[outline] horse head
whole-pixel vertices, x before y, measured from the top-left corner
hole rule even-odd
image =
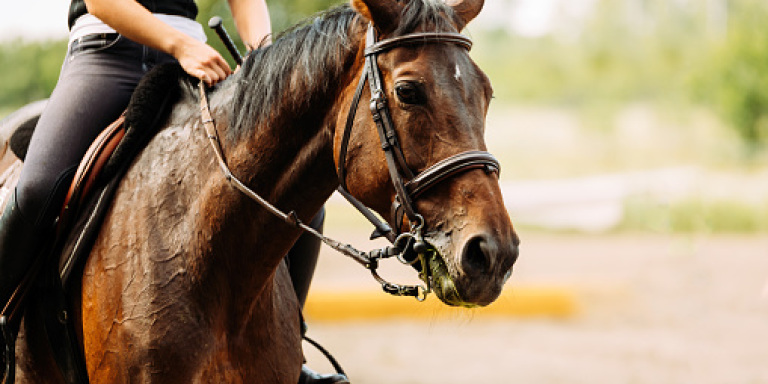
[[[426,268],[428,274],[422,274],[442,301],[450,305],[470,307],[487,305],[498,297],[517,257],[519,241],[504,205],[498,181],[498,165],[486,151],[484,136],[485,118],[493,92],[489,79],[468,55],[469,40],[457,33],[481,11],[483,0],[458,0],[448,3],[427,1],[353,0],[352,5],[372,26],[367,43],[359,48],[359,54],[368,62],[356,72],[369,86],[357,90],[351,85],[341,99],[353,105],[348,114],[340,113],[334,133],[334,150],[342,186],[383,217],[388,217],[392,226],[403,232],[418,230],[429,249],[419,268]],[[355,98],[366,101],[356,105]]]

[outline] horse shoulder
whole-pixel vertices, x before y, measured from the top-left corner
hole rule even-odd
[[[199,218],[197,194],[204,182],[204,164],[199,164],[205,138],[196,124],[188,122],[184,124],[173,124],[159,132],[136,159],[122,181],[85,268],[82,291],[84,340],[89,373],[111,382],[133,381],[127,375],[144,361],[151,361],[158,372],[187,372],[188,375],[177,375],[178,382],[191,382],[194,364],[202,358],[190,350],[179,356],[157,352],[178,348],[201,348],[209,341],[201,325],[205,320],[196,308],[197,303],[189,293],[193,284],[195,250],[191,246],[199,232],[194,228]]]

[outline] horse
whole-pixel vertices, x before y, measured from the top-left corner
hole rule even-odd
[[[483,136],[486,114],[493,92],[488,78],[468,55],[469,40],[458,33],[482,10],[483,0],[353,0],[351,4],[333,8],[283,33],[270,46],[251,52],[240,70],[217,87],[198,95],[191,79],[180,79],[181,95],[160,130],[134,160],[122,180],[85,264],[75,300],[80,306],[75,315],[89,380],[95,383],[297,383],[302,362],[300,309],[283,258],[302,231],[232,185],[232,178],[298,223],[312,218],[339,186],[390,222],[395,231],[410,234],[419,246],[421,276],[445,304],[466,307],[486,306],[498,297],[518,255],[518,238],[504,205],[498,182],[498,164],[487,152]],[[22,383],[59,382],[48,348],[39,340],[40,327],[26,315],[17,344],[17,381]],[[211,119],[201,120],[200,103],[207,94]]]

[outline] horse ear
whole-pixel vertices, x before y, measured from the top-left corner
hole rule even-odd
[[[484,4],[484,0],[446,0],[446,4],[451,7],[454,11],[464,23],[459,29],[461,30],[467,24],[477,16],[480,12]]]
[[[401,12],[403,7],[401,0],[351,0],[351,6],[368,20],[371,21],[378,30],[383,33],[391,32],[397,24]]]

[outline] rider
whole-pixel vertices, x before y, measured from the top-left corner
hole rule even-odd
[[[223,80],[233,72],[221,55],[206,43],[202,27],[194,20],[198,11],[194,0],[72,0],[68,17],[70,32],[68,49],[58,82],[38,123],[29,147],[19,181],[0,217],[0,303],[3,307],[35,261],[41,247],[50,237],[55,220],[77,166],[89,146],[103,128],[116,119],[126,107],[133,91],[142,76],[157,64],[178,61],[186,73],[203,81],[210,86]],[[271,24],[265,0],[228,0],[239,33],[248,49],[253,50],[270,43]],[[317,256],[317,246],[309,245],[312,255],[299,255],[301,259],[290,263],[298,297],[305,298]],[[300,383],[348,383],[343,375],[318,375],[303,365]],[[301,251],[298,246],[288,258]]]

